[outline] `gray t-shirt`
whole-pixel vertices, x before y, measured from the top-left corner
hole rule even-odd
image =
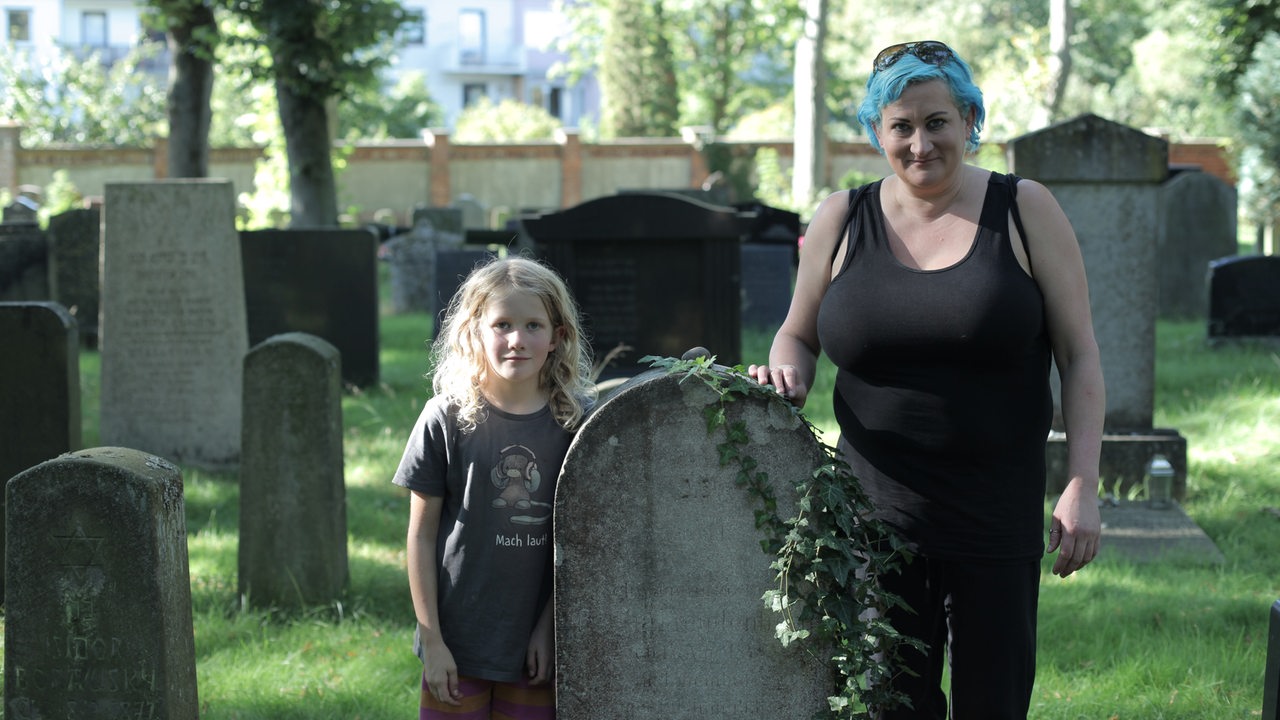
[[[463,676],[502,682],[517,682],[521,677],[531,632],[551,593],[552,572],[551,517],[557,477],[572,435],[556,422],[549,408],[529,415],[511,415],[490,406],[487,417],[471,434],[462,433],[448,405],[435,397],[427,403],[413,429],[393,483],[423,494],[445,498],[437,541],[438,601],[442,636]]]

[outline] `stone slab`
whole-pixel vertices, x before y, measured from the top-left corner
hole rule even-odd
[[[1165,509],[1153,509],[1143,500],[1122,500],[1114,505],[1105,502],[1100,509],[1103,525],[1100,561],[1105,561],[1106,556],[1114,556],[1133,563],[1173,562],[1208,565],[1222,565],[1226,559],[1218,547],[1177,503]]]

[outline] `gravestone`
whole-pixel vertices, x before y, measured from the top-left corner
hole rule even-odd
[[[332,344],[306,333],[287,333],[270,338],[249,351],[244,363],[244,424],[240,473],[239,594],[256,607],[320,605],[340,598],[348,581],[347,532],[342,444],[341,355]]]
[[[457,234],[461,235],[465,228],[462,209],[455,207],[434,207],[418,206],[413,209],[412,222],[415,228],[424,222],[428,223],[438,232]]]
[[[565,278],[582,309],[585,331],[599,360],[620,344],[634,349],[604,369],[602,379],[634,375],[640,371],[636,362],[645,355],[678,356],[693,345],[715,348],[720,362],[729,366],[741,361],[741,243],[751,232],[754,215],[670,194],[627,193],[593,199],[563,211],[521,218],[522,230],[542,256]]]
[[[650,371],[632,378],[596,409],[580,429],[567,454],[557,488],[554,515],[557,566],[555,576],[557,713],[560,720],[595,720],[599,718],[768,718],[772,720],[806,720],[825,706],[832,689],[832,673],[821,659],[799,647],[783,648],[773,633],[779,617],[763,605],[762,595],[775,584],[770,555],[762,551],[751,499],[735,482],[735,469],[721,466],[714,438],[709,437],[703,410],[719,398],[699,380],[685,382],[663,371]],[[744,422],[753,455],[776,488],[781,516],[795,515],[795,486],[824,461],[821,447],[782,399],[751,397],[731,404],[729,422]]]
[[[1265,667],[1262,714],[1263,720],[1280,720],[1280,601],[1276,601],[1270,608],[1267,651]]]
[[[746,243],[741,246],[742,318],[743,326],[754,329],[776,331],[785,319],[789,308],[792,292],[792,262],[793,248],[780,245]]]
[[[75,319],[62,306],[55,303],[0,303],[0,333],[5,349],[0,355],[0,440],[0,483],[39,463],[80,448],[81,436],[79,346]],[[4,533],[3,506],[0,506],[0,539]],[[0,594],[4,585],[3,567],[0,567]]]
[[[1102,360],[1106,397],[1102,457],[1120,464],[1103,464],[1102,484],[1108,488],[1142,478],[1143,469],[1155,453],[1185,458],[1185,440],[1175,430],[1154,428],[1155,334],[1158,303],[1157,243],[1159,238],[1161,186],[1168,176],[1168,142],[1093,115],[1086,115],[1010,141],[1008,148],[1011,172],[1043,183],[1053,192],[1077,235],[1087,274],[1093,325]],[[1065,487],[1067,463],[1059,377],[1055,371],[1051,377],[1055,402],[1054,433],[1047,441],[1048,493],[1058,493]],[[1185,486],[1185,471],[1174,481]],[[1034,232],[1034,223],[1029,221],[1028,232]]]
[[[1206,311],[1208,265],[1214,260],[1237,254],[1237,201],[1235,189],[1213,175],[1200,171],[1179,171],[1164,184],[1161,191],[1160,228],[1157,244],[1157,273],[1160,316],[1175,319],[1204,318]]]
[[[0,226],[0,301],[40,301],[49,299],[48,266],[48,241],[35,219],[6,219]]]
[[[7,204],[0,213],[0,222],[7,224],[37,224],[39,207],[37,202],[25,196],[20,195]]]
[[[1280,256],[1251,255],[1221,258],[1210,262],[1208,271],[1209,281],[1208,338],[1211,342],[1239,338],[1280,336]]]
[[[39,464],[10,480],[6,489],[7,536],[4,665],[5,718],[157,718],[193,720],[199,716],[182,481],[180,470],[166,460],[132,449],[107,447],[80,451]]]
[[[433,339],[438,333],[450,301],[466,278],[475,267],[483,263],[493,255],[488,250],[467,247],[441,248],[436,255],[432,293],[433,323],[432,333]]]
[[[179,463],[214,469],[230,469],[238,462],[241,430],[240,405],[243,357],[248,348],[240,248],[234,225],[236,203],[233,185],[226,180],[178,180],[134,183],[107,183],[104,204],[101,321],[101,436],[104,444],[141,449]]]
[[[367,229],[317,229],[244,231],[239,235],[244,269],[244,288],[250,346],[260,343],[275,335],[291,332],[304,332],[325,339],[341,352],[344,381],[363,388],[379,382],[379,327],[377,285],[377,260],[378,244],[376,235]]]
[[[435,292],[435,268],[438,254],[449,249],[458,248],[463,244],[463,235],[459,232],[437,230],[429,221],[422,219],[417,222],[410,232],[397,235],[383,244],[381,254],[388,264],[391,289],[392,308],[394,313],[421,312],[432,312],[436,309]]]
[[[73,209],[51,217],[48,226],[50,292],[52,299],[67,307],[77,319],[82,340],[91,347],[97,344],[100,295],[100,262],[101,242],[100,236],[101,212],[97,209]]]

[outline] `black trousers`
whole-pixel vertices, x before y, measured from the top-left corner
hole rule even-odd
[[[1004,564],[932,559],[918,555],[899,572],[879,578],[881,586],[904,599],[914,612],[896,609],[887,614],[892,625],[900,634],[921,639],[927,647],[924,653],[905,648],[899,670],[894,674],[893,687],[910,698],[912,706],[873,713],[881,720],[1026,720],[1035,677],[1036,629],[1040,566],[1039,559]],[[942,688],[943,665],[949,658],[951,671],[951,713],[948,717],[947,699]]]

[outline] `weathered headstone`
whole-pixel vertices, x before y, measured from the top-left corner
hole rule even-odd
[[[751,233],[753,215],[670,194],[628,193],[594,199],[560,212],[522,218],[521,226],[544,258],[564,276],[580,305],[594,352],[601,358],[620,344],[634,348],[624,358],[604,369],[603,378],[633,375],[640,371],[635,362],[645,355],[678,356],[693,345],[715,348],[720,362],[729,366],[741,361],[741,241]]]
[[[75,319],[62,306],[55,303],[0,303],[0,333],[5,349],[0,355],[0,440],[0,483],[37,464],[79,448],[81,443],[79,348]],[[0,539],[4,532],[3,507],[0,505]],[[3,592],[4,578],[0,567],[0,592]]]
[[[1165,182],[1161,190],[1160,231],[1157,244],[1157,273],[1160,317],[1202,319],[1206,314],[1207,272],[1210,261],[1237,254],[1237,201],[1235,188],[1210,174],[1199,171],[1179,171]]]
[[[48,231],[51,298],[69,309],[79,324],[81,337],[88,346],[97,345],[100,295],[101,212],[97,209],[74,209],[50,217]]]
[[[557,705],[560,720],[595,720],[606,718],[767,718],[771,720],[806,720],[825,707],[833,676],[823,660],[797,648],[784,649],[773,635],[779,618],[763,605],[762,596],[775,582],[747,492],[735,484],[735,468],[722,467],[702,411],[719,398],[700,381],[683,382],[661,370],[634,376],[596,410],[579,431],[566,457],[555,498]],[[774,485],[784,517],[795,511],[795,486],[824,460],[820,446],[782,399],[748,398],[730,405],[730,422],[743,421],[750,439],[749,449]]]
[[[101,324],[101,436],[104,444],[141,449],[178,463],[225,470],[238,462],[240,442],[240,397],[243,357],[248,348],[240,247],[234,224],[236,203],[233,185],[225,180],[179,180],[137,183],[107,183],[104,209]]]
[[[1235,338],[1262,337],[1280,337],[1280,256],[1252,255],[1222,258],[1209,263],[1209,284],[1208,337],[1211,342]]]
[[[303,332],[320,337],[337,347],[342,355],[342,369],[345,381],[362,388],[379,382],[379,327],[377,287],[377,236],[368,229],[299,229],[247,231],[240,234],[244,271],[244,288],[250,346],[276,335],[289,332]]]
[[[456,234],[462,234],[465,228],[462,209],[455,207],[436,207],[421,206],[413,208],[412,221],[414,228],[425,222],[430,224],[437,232]]]
[[[301,606],[339,599],[348,581],[347,532],[342,444],[341,359],[338,349],[321,339],[301,332],[277,335],[254,347],[245,358],[242,459],[240,468],[239,593],[255,606]]]
[[[432,312],[435,308],[434,294],[436,261],[439,253],[463,245],[462,233],[438,230],[430,222],[423,219],[416,224],[410,232],[399,234],[383,244],[381,255],[388,262],[393,313]]]
[[[166,460],[129,448],[96,448],[61,456],[20,473],[7,484],[7,535],[4,666],[5,717],[14,718],[82,718],[89,720],[156,718],[195,720],[199,715],[181,471]]]

